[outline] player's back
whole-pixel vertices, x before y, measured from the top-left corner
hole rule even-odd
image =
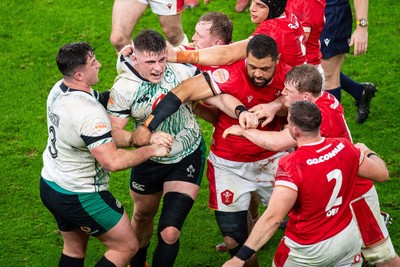
[[[294,241],[303,244],[313,244],[331,237],[343,230],[350,222],[352,217],[349,205],[355,185],[359,165],[360,151],[353,146],[348,140],[344,139],[322,138],[321,141],[314,143],[301,146],[294,152],[281,159],[276,178],[276,186],[287,186],[297,190],[298,196],[295,205],[289,213],[289,219],[285,234]]]
[[[309,34],[308,38],[305,43],[306,51],[307,63],[315,65],[320,64],[322,56],[320,49],[320,36],[322,32],[323,28],[325,24],[325,16],[324,18],[326,2],[325,0],[312,0],[308,1],[300,0],[289,0],[285,9],[286,13],[293,13],[297,17],[303,28],[304,32],[308,32]]]

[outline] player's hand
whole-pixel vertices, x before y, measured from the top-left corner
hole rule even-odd
[[[154,151],[154,157],[167,157],[169,154],[172,148],[161,145],[153,144],[150,146],[153,147]]]
[[[244,111],[240,113],[239,118],[239,122],[240,126],[246,129],[256,128],[258,125],[258,117],[253,113],[248,111]]]
[[[129,56],[134,52],[134,48],[132,44],[129,44],[125,46],[120,50],[120,54],[124,56],[124,57],[128,57]]]
[[[150,144],[151,132],[148,128],[144,126],[140,126],[132,133],[131,138],[131,143],[135,145],[136,146],[142,146]]]
[[[222,267],[239,267],[244,266],[245,262],[236,257],[234,257],[232,258],[226,262],[224,263]]]
[[[152,144],[161,145],[166,147],[171,148],[173,143],[174,139],[170,134],[160,131],[159,131],[151,134],[150,140],[149,143]]]
[[[263,120],[261,126],[264,127],[275,118],[273,117],[275,117],[277,110],[278,112],[276,103],[272,102],[271,103],[263,104],[259,104],[249,109],[249,111],[254,113],[257,117],[259,120]]]
[[[350,41],[349,46],[353,46],[354,44],[354,54],[355,56],[363,54],[367,52],[368,40],[368,32],[367,28],[357,27],[356,28],[353,33]]]
[[[224,131],[222,136],[224,139],[230,136],[231,135],[241,136],[244,134],[242,134],[244,129],[239,125],[232,125],[232,126],[228,128]]]

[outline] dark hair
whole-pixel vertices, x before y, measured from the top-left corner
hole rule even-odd
[[[294,67],[288,71],[285,78],[285,82],[292,85],[300,92],[310,92],[314,97],[318,97],[320,95],[322,88],[322,77],[320,73],[313,65],[307,64],[303,64]]]
[[[293,102],[289,108],[289,115],[290,113],[289,119],[295,126],[306,132],[319,132],[319,128],[322,120],[321,113],[319,109],[315,104],[305,100]]]
[[[267,57],[271,57],[273,61],[277,60],[279,54],[277,45],[274,39],[267,35],[263,34],[258,34],[250,39],[246,49],[246,54],[247,56],[251,53],[254,57],[258,59],[262,59]]]
[[[164,38],[161,34],[156,31],[148,29],[146,29],[141,31],[135,36],[134,40],[134,44],[135,50],[137,50],[143,52],[153,52],[157,54],[161,53],[162,52],[167,48],[165,39]]]
[[[94,52],[88,43],[84,42],[75,42],[66,44],[60,48],[56,57],[56,60],[59,71],[65,76],[69,77],[73,75],[75,70],[80,67],[85,65],[87,62],[88,56],[93,56]]]
[[[200,17],[199,22],[203,21],[212,23],[212,25],[210,29],[210,34],[217,36],[223,40],[224,44],[229,44],[232,42],[233,24],[232,20],[225,14],[221,12],[209,12]]]
[[[287,3],[287,0],[261,0],[261,2],[262,2],[268,6],[270,11],[268,16],[267,19],[271,19],[279,17],[284,11]]]

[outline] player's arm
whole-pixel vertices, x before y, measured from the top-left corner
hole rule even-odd
[[[135,146],[134,145],[131,141],[131,137],[132,133],[131,132],[124,129],[130,119],[123,117],[119,117],[111,115],[109,115],[110,120],[112,128],[112,134],[114,141],[114,142],[118,148],[131,147]]]
[[[296,191],[284,186],[276,186],[273,191],[267,209],[258,220],[251,232],[245,243],[233,258],[224,264],[223,267],[238,266],[243,266],[246,260],[250,259],[263,245],[267,243],[274,234],[282,221],[294,205],[298,195]]]
[[[208,122],[213,124],[217,122],[218,120],[219,115],[219,111],[218,108],[214,107],[215,106],[205,104],[200,102],[201,101],[194,101],[192,105],[192,109],[194,113],[195,114],[204,120]]]
[[[170,62],[187,63],[203,65],[207,66],[228,65],[233,63],[246,57],[246,49],[249,39],[245,39],[228,45],[215,46],[197,50],[187,50],[183,51],[180,49],[169,49],[168,60]]]
[[[368,148],[364,143],[358,143],[354,145],[361,150],[359,151],[363,154],[363,158],[361,164],[360,164],[358,173],[360,177],[366,178],[371,180],[380,182],[385,181],[389,179],[389,172],[385,163],[376,153]]]
[[[246,138],[255,144],[267,150],[272,151],[284,151],[297,146],[296,141],[292,137],[289,132],[288,128],[278,132],[276,131],[263,131],[256,129],[244,129],[238,125],[233,125],[225,130],[223,134],[223,138],[229,138],[229,135],[233,135],[242,136]]]
[[[138,148],[134,150],[118,149],[114,142],[108,142],[90,150],[91,153],[101,165],[106,169],[110,171],[117,171],[127,169],[134,166],[138,165],[152,157],[164,157],[169,155],[170,148],[163,146],[155,144]]]

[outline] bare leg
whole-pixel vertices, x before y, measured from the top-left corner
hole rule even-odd
[[[132,40],[132,33],[134,28],[136,24],[147,8],[147,4],[140,3],[136,0],[114,0],[112,15],[112,28],[111,33],[110,40],[113,46],[119,51],[126,45],[131,44]]]
[[[169,43],[173,46],[179,46],[185,38],[182,26],[182,20],[181,13],[177,13],[179,14],[167,16],[159,15],[159,20],[163,31]]]
[[[63,248],[63,254],[74,258],[84,258],[86,253],[87,243],[88,243],[89,235],[88,235],[81,230],[80,229],[76,229],[76,230],[66,232],[62,231],[60,231],[61,234],[63,238],[64,243]]]
[[[130,259],[134,256],[138,249],[138,242],[135,235],[130,222],[128,215],[124,212],[123,216],[119,222],[110,230],[97,238],[104,243],[108,250],[105,254],[106,258],[117,266],[123,267],[127,265]]]
[[[334,89],[340,87],[340,72],[345,58],[345,54],[339,54],[337,55],[326,59],[322,59],[322,66],[325,73],[326,85],[326,90],[329,90]]]

